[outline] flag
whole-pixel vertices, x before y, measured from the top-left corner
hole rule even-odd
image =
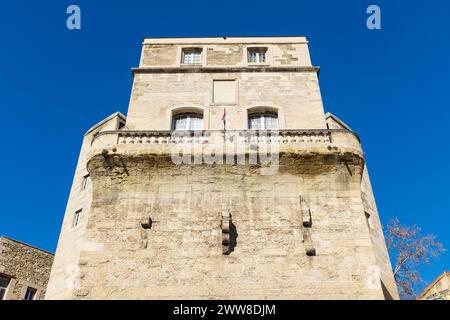
[[[222,119],[224,127],[225,129],[226,121],[226,110],[224,107],[224,113],[223,111]]]

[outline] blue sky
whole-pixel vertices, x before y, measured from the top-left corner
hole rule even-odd
[[[450,145],[448,136],[450,97],[449,93],[450,49],[448,16],[450,11],[449,1],[387,1],[339,0],[251,1],[77,1],[71,2],[42,0],[38,1],[10,1],[7,6],[2,6],[0,21],[0,103],[3,119],[2,155],[0,162],[2,170],[0,222],[0,233],[35,245],[51,251],[55,249],[83,134],[92,125],[115,111],[127,112],[132,80],[130,68],[138,65],[143,37],[190,36],[237,36],[306,35],[309,40],[313,63],[321,67],[320,82],[326,111],[331,111],[346,122],[361,136],[382,221],[397,215],[404,224],[418,224],[427,233],[433,233],[450,249],[449,221],[450,209]],[[66,7],[71,4],[79,4],[82,14],[82,30],[70,32],[66,27]],[[382,12],[382,30],[376,31],[366,29],[366,8],[371,4],[380,5]],[[439,262],[424,270],[425,280],[431,281],[445,269],[450,269],[450,254],[446,253]]]

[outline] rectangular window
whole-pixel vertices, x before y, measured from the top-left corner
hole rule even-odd
[[[34,298],[36,294],[37,290],[33,288],[29,287],[28,287],[25,294],[24,299],[25,300],[34,300]]]
[[[278,115],[274,113],[257,113],[249,115],[248,120],[248,126],[250,130],[277,130],[278,128]]]
[[[369,213],[365,212],[365,215],[368,227],[370,228],[368,229],[373,229],[373,223],[372,225],[371,215]]]
[[[90,175],[88,174],[83,177],[82,188],[82,190],[86,190],[90,185]]]
[[[173,121],[173,130],[202,130],[203,124],[203,116],[199,114],[191,113],[185,113],[174,116]]]
[[[200,48],[187,48],[182,50],[182,64],[201,64],[202,62],[202,49]]]
[[[81,209],[77,211],[76,211],[74,215],[73,222],[72,226],[75,227],[79,224],[80,220],[80,216],[82,211]]]
[[[4,300],[5,298],[6,291],[8,287],[10,280],[10,279],[3,276],[0,276],[0,300]]]
[[[266,58],[267,48],[249,48],[248,51],[248,63],[266,63]]]

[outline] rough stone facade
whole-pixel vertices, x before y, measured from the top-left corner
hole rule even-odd
[[[30,288],[35,290],[34,300],[44,300],[46,289],[50,274],[51,267],[53,262],[53,254],[6,237],[0,237],[0,277],[7,280],[8,283],[3,296],[3,300],[23,300],[25,296],[27,289]]]
[[[46,298],[51,299],[382,299],[398,297],[364,158],[359,139],[348,126],[333,115],[324,113],[318,80],[318,68],[311,65],[306,37],[272,37],[268,38],[230,38],[144,39],[140,67],[133,69],[134,81],[127,118],[119,114],[114,114],[95,126],[85,135],[63,224]],[[249,131],[249,119],[253,114],[276,114],[278,130],[271,133]],[[201,131],[172,132],[175,115],[194,113],[202,117]],[[248,63],[247,52],[253,48],[264,48],[265,58],[261,63]],[[183,51],[194,48],[202,54],[194,65],[183,64]],[[263,148],[271,148],[271,164],[250,161],[264,159]],[[233,85],[215,86],[219,81],[233,81]],[[224,110],[226,110],[226,131],[222,131]],[[85,178],[88,174],[92,184],[86,187]],[[77,211],[80,218],[74,226],[74,215]]]

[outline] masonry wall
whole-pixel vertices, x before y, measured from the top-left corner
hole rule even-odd
[[[124,164],[105,168],[103,156],[96,156],[87,164],[93,178],[93,201],[86,231],[87,240],[96,244],[96,251],[81,253],[81,281],[75,297],[82,299],[113,299],[117,298],[148,299],[345,299],[384,299],[380,284],[368,288],[371,267],[376,264],[372,243],[366,226],[360,194],[361,160],[350,156],[344,159],[331,155],[298,157],[286,155],[282,158],[279,173],[273,176],[261,176],[258,168],[247,166],[174,166],[168,157],[137,153],[118,154],[111,163]],[[224,209],[230,211],[237,234],[235,250],[228,255],[222,253],[221,216]],[[304,198],[312,217],[311,239],[317,256],[306,256],[304,239],[305,229],[302,224],[300,197]],[[153,222],[150,229],[143,229],[140,222],[149,216]],[[349,161],[353,176],[342,160]]]
[[[187,39],[148,39],[144,41],[139,68],[134,70],[134,79],[127,120],[127,127],[132,130],[171,130],[172,112],[181,109],[197,108],[204,113],[203,129],[223,130],[221,118],[225,108],[227,113],[227,130],[240,130],[247,129],[248,112],[251,108],[268,107],[278,111],[280,129],[312,129],[325,128],[324,113],[317,74],[318,69],[312,67],[306,39],[301,37],[293,38],[277,38],[277,41],[267,38],[249,40],[244,38],[221,38],[205,39],[197,43]],[[235,80],[235,102],[226,104],[215,101],[213,83],[218,80]],[[182,65],[181,60],[183,48],[201,48],[203,60],[201,65]],[[247,49],[253,47],[267,47],[267,62],[255,65],[247,63]]]
[[[399,299],[396,284],[392,274],[392,267],[385,240],[382,225],[371,184],[367,166],[368,165],[364,164],[361,182],[361,197],[363,205],[364,214],[366,215],[367,228],[372,242],[377,263],[377,267],[372,270],[373,274],[379,275],[384,294],[386,299]],[[345,125],[335,120],[334,116],[327,117],[327,124],[330,129],[345,129]]]
[[[114,130],[119,127],[119,123],[125,121],[124,117],[116,113],[102,121],[97,125],[90,129],[84,137],[69,196],[56,251],[54,263],[51,272],[50,279],[47,291],[46,299],[72,299],[74,287],[77,285],[79,276],[79,255],[82,250],[89,250],[89,243],[86,244],[84,240],[86,227],[90,212],[90,208],[92,199],[92,186],[91,182],[87,182],[87,188],[83,188],[84,179],[88,174],[86,165],[93,136],[98,133],[105,130]],[[78,225],[74,226],[74,214],[81,209]]]
[[[159,73],[155,74],[139,73],[135,75],[133,87],[127,120],[127,128],[134,130],[171,130],[171,124],[172,112],[180,108],[200,108],[204,114],[203,129],[223,130],[222,115],[225,108],[227,112],[227,130],[242,130],[247,129],[248,113],[249,109],[257,107],[269,107],[278,110],[280,129],[314,129],[325,128],[324,114],[317,74],[313,72],[249,72],[235,73],[231,72],[217,73],[187,72],[185,73]],[[234,79],[237,95],[236,103],[232,105],[217,104],[213,103],[213,80]]]
[[[30,287],[37,290],[35,296],[35,300],[40,300],[44,299],[47,285],[53,260],[53,255],[47,252],[8,238],[0,237],[0,274],[11,279],[5,295],[4,299],[9,300],[20,300],[24,299],[27,288]]]
[[[310,147],[311,136],[292,137],[300,140],[280,153],[280,168],[275,175],[262,175],[257,165],[175,165],[170,157],[168,140],[154,138],[134,139],[131,131],[129,138],[120,139],[117,133],[99,136],[96,150],[90,145],[96,132],[118,129],[117,118],[108,118],[85,136],[62,228],[47,294],[47,299],[220,299],[373,299],[398,298],[365,163],[358,141],[343,152],[341,142],[324,139],[327,129],[317,76],[318,69],[311,66],[306,38],[228,39],[145,39],[139,68],[133,70],[134,80],[125,130],[171,130],[173,113],[194,110],[203,112],[203,130],[223,130],[222,115],[226,108],[228,130],[246,130],[249,111],[256,109],[277,110],[280,129],[321,129],[320,148]],[[223,255],[223,212],[232,214],[235,241],[232,253]],[[247,63],[247,47],[262,45],[269,47],[267,65],[252,66]],[[202,66],[181,66],[181,52],[184,47],[203,47]],[[234,80],[235,89],[220,95],[226,98],[235,95],[235,101],[226,103],[215,101],[213,81]],[[88,173],[92,180],[92,188],[87,192],[80,191],[83,176]],[[73,213],[83,208],[80,225],[73,228]],[[311,226],[305,226],[304,210],[311,213]],[[370,212],[374,228],[369,228],[365,212]],[[346,131],[343,127],[336,125],[335,129]]]
[[[255,47],[268,47],[266,66],[312,67],[307,40],[303,37],[296,37],[292,38],[286,37],[274,40],[274,38],[219,38],[185,39],[181,38],[165,39],[145,39],[143,45],[140,63],[140,68],[165,67],[181,67],[181,61],[182,49],[187,48],[201,48],[203,51],[203,65],[207,67],[245,67],[249,66],[247,59],[247,49]]]

